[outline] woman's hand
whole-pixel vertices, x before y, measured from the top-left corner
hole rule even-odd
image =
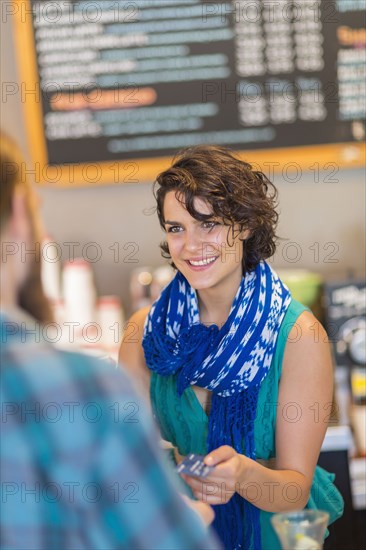
[[[190,486],[194,495],[198,500],[211,505],[224,504],[229,501],[236,491],[240,490],[240,485],[243,481],[245,470],[245,464],[249,459],[235,451],[232,447],[226,445],[218,448],[208,454],[204,460],[205,464],[209,466],[214,466],[214,469],[206,478],[189,476],[185,474],[181,474],[186,483]]]

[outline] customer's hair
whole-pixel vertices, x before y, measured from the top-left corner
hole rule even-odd
[[[40,243],[41,239],[41,234],[39,224],[39,219],[36,208],[35,194],[28,180],[25,176],[26,173],[24,160],[15,142],[8,136],[4,132],[0,131],[0,234],[1,241],[3,241],[3,233],[12,214],[13,202],[14,195],[18,190],[24,193],[28,213],[32,231],[32,238],[35,243]],[[41,278],[41,261],[40,254],[35,254],[35,260],[29,260],[30,264],[27,279],[19,290],[18,299],[19,306],[30,314],[40,322],[45,323],[52,320],[51,308],[43,290]]]
[[[1,180],[0,197],[0,230],[2,231],[8,220],[12,211],[12,202],[16,187],[21,185],[22,180],[20,172],[21,172],[22,158],[16,145],[7,135],[0,131],[0,163],[1,169],[0,176]]]
[[[155,183],[154,192],[157,203],[157,211],[160,224],[164,230],[164,202],[166,194],[171,191],[175,191],[176,197],[185,207],[193,218],[202,221],[215,217],[221,220],[232,229],[230,233],[234,238],[234,225],[241,230],[249,230],[249,237],[243,241],[243,273],[253,270],[259,262],[273,255],[276,248],[276,228],[278,217],[276,210],[277,190],[262,172],[254,170],[250,164],[239,159],[234,152],[226,148],[212,145],[199,145],[182,150],[174,157],[172,166],[158,175]],[[210,205],[212,213],[206,215],[196,211],[194,201],[196,197],[202,199]],[[164,257],[170,258],[168,245],[166,241],[160,244]]]

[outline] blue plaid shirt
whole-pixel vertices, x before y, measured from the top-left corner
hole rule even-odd
[[[178,494],[173,474],[166,469],[156,448],[158,435],[152,420],[121,369],[114,369],[104,362],[82,355],[60,351],[44,340],[41,327],[36,321],[19,312],[10,315],[1,315],[1,405],[1,548],[26,550],[109,549],[205,549],[218,548],[219,544],[205,529],[194,512],[187,508]]]

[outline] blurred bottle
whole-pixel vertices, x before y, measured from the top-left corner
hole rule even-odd
[[[46,237],[42,243],[41,270],[42,285],[46,296],[53,302],[61,299],[61,259],[62,255],[60,247],[51,237]]]
[[[119,347],[122,340],[124,320],[124,313],[119,298],[116,296],[101,296],[98,301],[97,308],[98,323],[99,323],[102,336],[101,340],[101,344],[103,348],[114,357],[118,354]]]
[[[53,312],[54,320],[57,324],[59,328],[59,333],[60,337],[56,343],[60,348],[64,349],[68,349],[72,346],[73,342],[72,333],[69,326],[65,325],[65,321],[67,321],[65,315],[65,304],[63,299],[58,299],[51,302]]]
[[[65,321],[69,323],[78,323],[75,326],[75,334],[80,336],[88,323],[95,323],[96,315],[96,291],[94,283],[92,268],[88,262],[83,259],[75,259],[74,261],[70,261],[65,264],[63,272],[63,292],[65,307]]]
[[[131,272],[130,283],[130,287],[131,305],[132,313],[152,303],[151,294],[151,287],[153,279],[152,269],[149,267],[143,267],[135,269]]]

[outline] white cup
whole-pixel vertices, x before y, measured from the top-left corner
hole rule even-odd
[[[90,264],[86,261],[82,259],[78,259],[66,263],[63,272],[63,291],[65,306],[65,321],[79,323],[81,331],[86,324],[95,322],[96,318],[95,310],[96,300],[96,291],[93,278],[93,273]]]
[[[119,298],[116,296],[101,296],[98,301],[97,306],[97,310],[98,322],[100,326],[102,337],[101,341],[103,348],[109,351],[117,351],[122,340],[124,320],[124,313]]]

